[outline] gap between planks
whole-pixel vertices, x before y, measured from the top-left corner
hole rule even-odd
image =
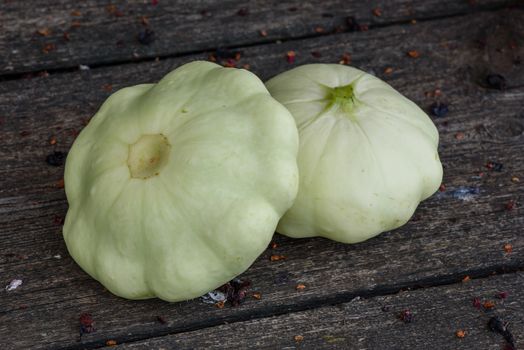
[[[90,63],[88,66],[90,70],[121,65],[137,64],[159,60],[178,58],[206,53],[212,53],[219,49],[232,50],[239,50],[251,47],[269,45],[280,42],[293,42],[325,36],[343,34],[356,31],[345,26],[342,30],[336,32],[326,33],[314,33],[292,37],[278,37],[265,40],[252,41],[238,46],[234,45],[212,46],[195,50],[190,50],[169,54],[161,54],[154,56],[147,56],[138,58],[122,59],[117,59],[106,62],[96,63]],[[430,16],[403,20],[395,20],[383,23],[376,23],[368,25],[369,31],[392,26],[409,24],[414,20],[418,22],[425,22],[436,21],[448,18],[458,17],[471,14],[487,12],[494,12],[511,7],[518,6],[518,1],[509,1],[509,2],[478,8],[474,8],[470,11],[459,11],[445,15]],[[0,74],[0,82],[5,81],[24,79],[25,76],[45,72],[51,75],[72,72],[80,70],[78,65],[71,65],[62,67],[37,70],[30,70],[21,72]]]
[[[235,324],[227,324],[205,329],[120,344],[116,349],[167,349],[175,347],[179,349],[208,348],[249,348],[254,347],[268,349],[283,348],[334,349],[416,349],[428,347],[432,349],[501,349],[505,343],[501,335],[490,331],[487,326],[489,318],[497,316],[508,322],[517,346],[522,344],[524,320],[519,313],[519,305],[524,295],[520,287],[524,277],[523,273],[514,273],[421,290],[411,291],[369,299],[356,298],[346,303],[333,306],[326,306],[290,314],[250,320]],[[403,323],[399,316],[404,310],[409,310],[414,317],[411,321]],[[492,301],[493,308],[483,307],[486,301]],[[459,329],[466,332],[461,336],[457,333]],[[472,303],[476,297],[480,306]]]
[[[515,265],[492,267],[484,269],[469,270],[462,273],[422,279],[407,285],[383,285],[375,289],[366,289],[359,291],[315,299],[311,299],[303,303],[296,302],[292,304],[263,309],[255,314],[243,313],[212,322],[198,322],[178,329],[131,335],[111,338],[121,345],[143,341],[149,339],[153,340],[167,336],[205,330],[227,324],[232,324],[255,320],[260,320],[320,309],[349,303],[354,300],[367,299],[397,295],[402,292],[408,291],[412,292],[449,286],[457,286],[463,283],[463,279],[466,275],[472,280],[488,279],[494,276],[504,276],[508,275],[519,276],[519,272],[524,272],[524,268],[520,263]],[[94,350],[108,347],[99,340],[92,342],[84,342],[77,345],[52,348],[56,350]]]

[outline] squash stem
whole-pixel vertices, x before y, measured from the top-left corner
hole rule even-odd
[[[352,84],[347,85],[339,87],[331,88],[327,95],[327,99],[329,102],[326,109],[330,109],[334,107],[340,108],[343,112],[347,113],[350,118],[354,119],[351,112],[358,105],[358,101],[355,96],[354,92],[354,88]]]

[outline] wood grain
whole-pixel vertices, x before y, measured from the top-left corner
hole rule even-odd
[[[506,343],[501,335],[490,331],[487,326],[489,318],[496,316],[509,324],[509,328],[515,338],[517,348],[524,343],[524,320],[521,309],[524,298],[524,273],[515,273],[446,286],[401,292],[397,294],[366,299],[357,298],[347,303],[278,316],[230,324],[116,346],[110,349],[140,350],[145,349],[245,349],[249,348],[266,349],[414,349],[484,349],[501,350]],[[492,301],[496,304],[493,309],[477,308],[473,306],[473,298],[479,298],[481,302]],[[404,323],[398,315],[407,309],[414,315],[412,323]],[[460,330],[465,331],[465,337],[459,338],[455,333]],[[507,299],[496,298],[502,292],[507,292]]]
[[[310,62],[338,62],[343,53],[350,52],[353,65],[379,75],[426,110],[436,99],[424,93],[441,89],[441,98],[451,107],[448,116],[434,120],[441,134],[441,155],[444,166],[446,191],[437,194],[421,205],[412,221],[402,228],[357,245],[343,245],[323,239],[293,240],[276,235],[277,249],[268,249],[242,277],[253,281],[253,289],[262,293],[262,300],[249,299],[239,307],[220,309],[197,300],[174,304],[155,300],[135,302],[122,300],[111,295],[79,269],[67,254],[55,216],[63,217],[67,209],[63,190],[56,187],[64,169],[45,164],[45,156],[55,150],[67,151],[77,132],[108,95],[109,84],[113,91],[126,85],[155,81],[174,67],[191,60],[208,57],[203,54],[54,75],[44,78],[3,82],[0,86],[0,109],[2,137],[0,141],[1,179],[0,228],[0,280],[6,285],[12,278],[21,278],[25,283],[13,292],[0,291],[0,343],[3,349],[33,348],[37,349],[94,348],[104,345],[107,339],[115,339],[120,343],[215,326],[227,322],[235,322],[346,302],[357,296],[372,296],[392,293],[406,287],[429,286],[459,281],[466,275],[481,277],[497,271],[514,271],[524,267],[524,217],[521,207],[506,211],[507,201],[516,200],[519,204],[524,197],[524,66],[513,63],[516,56],[523,56],[524,16],[522,10],[512,9],[378,29],[368,32],[346,33],[283,43],[242,48],[242,57],[238,65],[250,64],[251,69],[265,79],[293,66],[285,58],[286,51],[295,50],[297,57],[295,65]],[[95,319],[97,331],[78,339],[78,316],[89,311]],[[504,91],[489,89],[484,82],[490,68],[506,77],[508,86]],[[488,161],[504,163],[501,172],[485,169]],[[269,262],[270,254],[284,254],[288,259],[278,262]],[[406,55],[409,50],[418,50],[421,55],[417,60]],[[159,324],[156,319],[160,314],[170,320],[167,325]],[[296,283],[305,283],[307,287],[301,294],[295,290]],[[460,190],[473,189],[473,194],[462,198]],[[512,243],[513,253],[506,253],[503,246]],[[52,147],[47,140],[55,135],[58,143]],[[312,51],[321,53],[320,59],[311,55]],[[512,182],[512,176],[520,177],[521,182]],[[387,67],[394,68],[391,74],[384,73]],[[513,39],[516,47],[508,49]]]
[[[158,1],[156,6],[151,0],[118,1],[94,0],[78,2],[63,0],[39,0],[28,2],[5,0],[0,9],[0,74],[16,74],[41,70],[77,68],[81,65],[92,65],[111,64],[185,54],[222,47],[245,45],[329,34],[335,31],[346,31],[351,29],[346,20],[350,16],[355,18],[362,24],[377,26],[404,21],[433,18],[502,7],[517,1],[499,0],[477,0],[472,2],[451,0],[435,0],[419,1],[397,0],[384,2],[327,0],[312,2],[271,0],[267,1]],[[154,31],[154,39],[148,44],[141,43],[137,37],[147,29]],[[265,31],[268,35],[262,36],[260,31]]]

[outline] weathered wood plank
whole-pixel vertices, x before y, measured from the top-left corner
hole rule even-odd
[[[489,330],[487,325],[490,318],[496,316],[509,324],[509,328],[514,337],[517,346],[524,343],[524,319],[522,314],[524,273],[514,273],[445,286],[401,292],[397,294],[366,299],[356,299],[347,303],[283,315],[218,326],[190,332],[140,341],[110,348],[135,350],[146,349],[245,349],[249,348],[266,349],[421,349],[502,349],[506,343],[502,336]],[[493,301],[496,305],[492,310],[473,307],[473,299],[478,297],[481,302]],[[404,310],[408,310],[414,315],[411,323],[404,323],[399,316]],[[462,339],[455,334],[460,330],[466,331]],[[507,292],[506,299],[500,299],[500,292]]]
[[[231,322],[346,301],[358,295],[372,295],[393,292],[407,286],[430,285],[460,280],[465,275],[482,276],[498,270],[514,270],[524,266],[524,216],[520,207],[509,211],[504,208],[510,199],[520,201],[524,194],[524,185],[510,181],[512,176],[524,177],[524,74],[522,65],[513,64],[514,55],[523,56],[524,15],[519,10],[480,14],[412,25],[390,27],[369,32],[349,33],[278,44],[244,48],[239,65],[248,64],[265,79],[291,66],[284,57],[288,49],[297,51],[297,64],[316,61],[337,62],[344,52],[351,52],[354,65],[377,73],[426,109],[434,100],[423,93],[440,87],[443,100],[451,106],[447,117],[435,119],[441,135],[446,190],[422,204],[412,221],[402,228],[358,245],[342,245],[322,239],[291,240],[277,235],[278,248],[265,252],[243,277],[253,281],[253,289],[262,292],[262,300],[250,299],[239,308],[218,309],[197,300],[184,303],[170,304],[156,300],[134,302],[121,300],[111,295],[82,272],[67,255],[61,236],[61,226],[54,223],[55,215],[64,216],[67,207],[62,189],[55,188],[64,169],[45,165],[45,156],[54,150],[67,150],[73,139],[72,132],[81,128],[82,120],[92,115],[108,93],[102,87],[109,83],[115,89],[126,85],[155,80],[177,65],[202,56],[197,55],[154,62],[103,68],[24,81],[5,81],[0,87],[0,114],[3,118],[0,157],[3,161],[0,216],[0,281],[6,284],[13,278],[21,278],[25,284],[10,293],[0,292],[0,338],[4,348],[87,348],[104,345],[105,340],[131,341]],[[97,322],[97,332],[86,335],[78,342],[78,315],[90,311]],[[504,91],[486,89],[484,80],[488,67],[507,77],[508,89]],[[497,53],[497,48],[510,45],[501,32],[512,33],[517,47]],[[489,160],[504,163],[502,172],[489,171],[484,167]],[[286,261],[269,262],[270,254],[285,254]],[[413,60],[405,52],[415,49],[420,51],[421,57]],[[171,322],[163,326],[155,320],[158,315],[166,316]],[[506,253],[502,247],[507,243],[513,244],[513,253]],[[296,292],[295,284],[306,283],[306,291]],[[48,138],[57,136],[57,145],[49,146]],[[310,51],[321,52],[320,58],[311,57]],[[385,67],[394,67],[390,75],[384,73]],[[473,192],[465,197],[461,191],[469,189]],[[17,333],[21,329],[27,330],[23,337]],[[487,42],[479,48],[478,40]],[[22,131],[31,133],[20,137]]]
[[[484,9],[499,8],[516,1],[502,0],[477,0],[472,2],[449,0],[432,0],[421,2],[398,0],[384,2],[327,0],[315,2],[283,1],[278,0],[264,1],[158,1],[156,6],[151,0],[118,1],[92,0],[73,3],[65,0],[20,2],[5,0],[0,9],[0,75],[51,69],[139,60],[161,56],[170,56],[227,46],[235,46],[330,33],[336,30],[350,30],[346,18],[353,15],[361,23],[373,26],[395,22],[459,14]],[[137,37],[148,28],[154,32],[154,39],[142,36],[142,44]],[[376,8],[380,8],[380,14],[371,12]],[[260,34],[261,30],[266,31],[267,37]]]

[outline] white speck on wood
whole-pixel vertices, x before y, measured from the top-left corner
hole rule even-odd
[[[8,292],[16,289],[20,286],[22,285],[23,281],[20,279],[13,279],[5,288],[6,291]]]

